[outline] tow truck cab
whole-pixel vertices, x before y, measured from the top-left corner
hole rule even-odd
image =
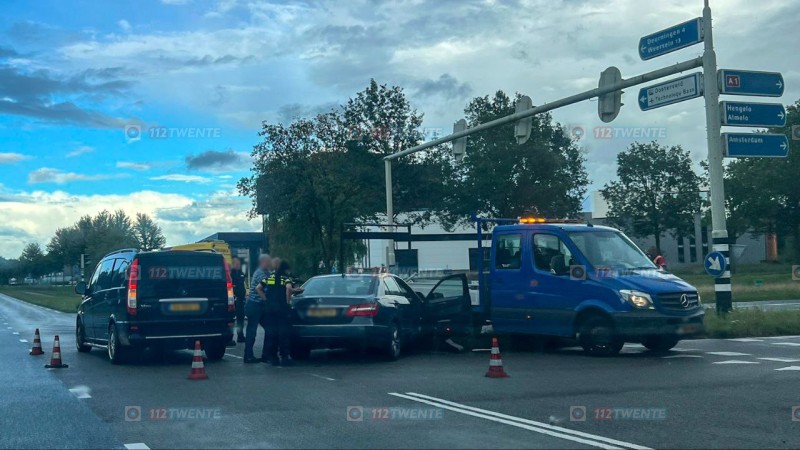
[[[679,340],[702,335],[704,314],[696,288],[677,277],[660,269],[629,239],[620,231],[609,227],[564,222],[552,223],[539,219],[508,225],[498,225],[493,229],[488,275],[479,278],[489,285],[480,287],[488,299],[487,307],[494,331],[501,333],[543,335],[577,339],[587,353],[595,355],[612,355],[618,353],[625,342],[637,342],[652,350],[665,351],[675,346]]]

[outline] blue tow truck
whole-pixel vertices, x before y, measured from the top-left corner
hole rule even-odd
[[[589,355],[610,356],[618,353],[626,342],[637,342],[654,351],[668,351],[681,340],[703,335],[704,312],[697,289],[679,278],[659,268],[622,232],[613,228],[566,220],[557,221],[538,218],[508,219],[476,219],[478,232],[478,254],[483,255],[483,227],[489,223],[497,223],[491,233],[492,241],[487,269],[482,258],[478,258],[479,302],[473,309],[477,316],[490,322],[495,333],[575,338]]]

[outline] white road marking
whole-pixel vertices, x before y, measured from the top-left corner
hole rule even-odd
[[[225,356],[233,357],[234,358],[242,359],[244,358],[233,354],[225,353]]]
[[[787,363],[800,362],[800,359],[784,358],[780,358],[765,357],[761,358],[756,358],[758,359],[768,361],[780,362]]]
[[[12,332],[13,335],[18,335],[21,333],[17,332]]]
[[[683,352],[687,352],[698,351],[700,350],[694,349],[678,348],[674,348],[670,351]]]
[[[800,371],[800,366],[789,366],[784,368],[774,369],[777,371]]]
[[[721,361],[713,362],[713,364],[759,364],[761,363],[755,361],[735,360],[728,360],[724,361]]]
[[[663,356],[662,359],[667,359],[686,358],[703,358],[703,356],[699,355],[679,354],[680,355]]]
[[[29,341],[25,339],[20,339],[18,340],[22,343],[26,343]]]
[[[484,348],[486,349],[480,348],[482,349],[472,349],[473,352],[488,352],[492,350],[489,348]]]
[[[706,352],[706,354],[720,356],[751,356],[751,354],[735,352]]]
[[[150,449],[146,444],[142,443],[133,443],[129,444],[124,444],[124,447],[129,450],[150,450]]]
[[[410,392],[405,394],[395,393],[388,393],[390,395],[434,406],[467,415],[509,425],[547,435],[605,449],[618,449],[623,448],[641,450],[649,450],[649,448],[639,445],[561,427],[495,412],[465,405],[425,395]]]
[[[775,345],[792,346],[800,346],[800,343],[788,342],[774,342],[771,344]]]
[[[322,379],[330,381],[337,381],[333,378],[327,377],[312,373],[308,373],[308,375]]]
[[[87,386],[77,386],[74,388],[69,389],[69,391],[79,399],[82,399],[91,398],[91,395],[89,394],[90,390],[91,389]]]
[[[727,339],[728,341],[741,342],[763,342],[763,339],[747,338],[734,338],[732,339]]]
[[[768,339],[787,339],[796,338],[800,337],[800,336],[796,335],[790,335],[788,336],[775,336],[765,337]]]

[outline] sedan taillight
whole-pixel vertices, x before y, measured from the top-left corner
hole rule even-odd
[[[346,315],[350,317],[373,317],[377,315],[379,307],[379,303],[372,303],[368,304],[364,304],[350,305],[347,310]]]

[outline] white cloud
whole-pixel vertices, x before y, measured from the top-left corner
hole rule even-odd
[[[188,3],[188,2],[192,0],[161,0],[162,3],[170,5],[179,5]]]
[[[123,19],[118,21],[118,24],[121,29],[126,32],[129,32],[131,29],[132,28],[130,23],[127,20]]]
[[[128,175],[123,174],[101,174],[91,175],[72,172],[65,172],[59,169],[43,167],[28,173],[28,184],[47,183],[62,184],[81,181],[95,181],[114,178],[122,178]]]
[[[209,183],[211,179],[201,176],[194,175],[176,174],[168,174],[159,176],[151,177],[150,180],[159,181],[172,181],[190,183]]]
[[[30,158],[29,156],[18,153],[8,152],[10,153],[0,153],[0,164],[10,164],[18,162]]]
[[[118,161],[116,164],[116,168],[129,169],[139,171],[146,171],[150,169],[151,165],[146,163],[142,163],[122,161]]]
[[[94,152],[95,150],[93,147],[89,146],[82,146],[70,152],[65,156],[68,158],[72,158],[88,153]]]
[[[133,217],[138,212],[150,214],[163,229],[168,245],[176,245],[193,242],[219,231],[257,231],[261,225],[256,221],[249,221],[246,216],[250,206],[250,199],[238,197],[234,191],[218,192],[196,200],[180,194],[146,191],[139,191],[124,195],[76,195],[61,191],[49,192],[39,191],[10,193],[0,185],[0,193],[4,200],[0,205],[0,217],[14,217],[14,227],[0,228],[0,257],[18,257],[26,243],[32,241],[39,242],[43,247],[47,244],[57,228],[72,225],[84,214],[94,215],[104,209],[110,211],[121,209]]]

